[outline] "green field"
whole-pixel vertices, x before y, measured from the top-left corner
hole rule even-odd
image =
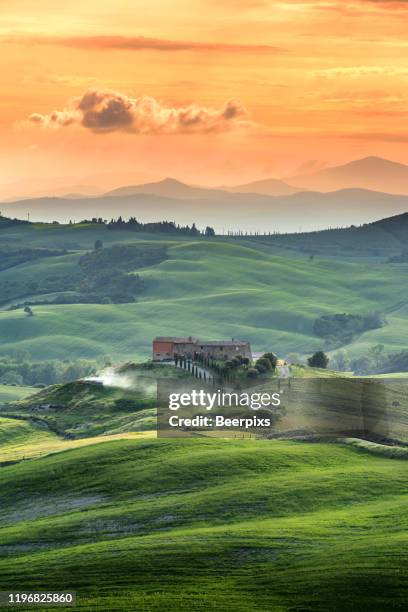
[[[87,304],[43,305],[34,307],[35,317],[27,317],[22,310],[0,310],[0,355],[12,355],[20,351],[34,360],[58,359],[79,357],[96,358],[107,355],[116,360],[131,358],[146,358],[150,354],[152,338],[156,335],[195,335],[210,339],[221,337],[235,337],[251,340],[254,350],[273,350],[283,357],[291,352],[307,354],[321,348],[324,342],[313,334],[313,322],[319,315],[346,312],[356,314],[379,311],[386,316],[387,324],[382,328],[366,332],[345,347],[351,356],[363,354],[375,344],[383,343],[390,352],[405,349],[408,343],[408,289],[405,281],[408,264],[388,264],[377,259],[366,260],[337,257],[316,257],[311,261],[308,255],[248,239],[238,240],[169,238],[111,231],[94,227],[52,228],[24,227],[2,230],[10,244],[15,247],[23,241],[25,246],[54,248],[66,246],[77,249],[64,256],[41,259],[16,266],[0,272],[0,282],[11,282],[17,278],[26,281],[70,274],[82,253],[92,249],[95,237],[103,238],[105,246],[125,242],[162,245],[167,249],[167,259],[159,264],[136,270],[146,281],[146,289],[133,304]],[[29,295],[31,300],[55,297]]]
[[[0,406],[4,403],[21,399],[35,392],[36,390],[32,388],[23,386],[0,385]]]
[[[408,475],[406,459],[391,459],[364,448],[341,444],[312,444],[278,441],[213,440],[196,438],[192,440],[121,440],[91,445],[8,466],[0,471],[1,537],[0,585],[2,589],[76,589],[79,610],[232,610],[249,611],[338,610],[405,610],[408,602],[407,495]]]
[[[329,441],[257,440],[241,433],[223,438],[155,439],[155,397],[151,387],[157,377],[186,377],[172,368],[138,364],[118,370],[136,377],[133,386],[102,387],[92,382],[74,381],[41,389],[0,384],[0,590],[76,590],[79,611],[186,611],[283,612],[404,610],[408,607],[407,395],[401,386],[387,396],[388,438],[385,444],[350,437]],[[289,353],[308,354],[325,347],[312,328],[316,317],[324,314],[381,312],[387,325],[354,337],[345,348],[350,355],[364,355],[374,344],[383,343],[388,351],[405,350],[408,344],[408,309],[407,264],[387,264],[387,258],[400,253],[401,238],[376,248],[382,232],[365,228],[357,236],[369,236],[352,249],[354,236],[340,246],[341,234],[325,234],[319,253],[310,255],[315,237],[263,239],[200,238],[139,234],[90,225],[66,227],[37,225],[2,228],[0,244],[7,262],[7,250],[27,248],[66,249],[66,254],[44,256],[0,270],[0,287],[17,298],[2,302],[0,313],[0,354],[6,363],[19,362],[30,371],[30,363],[83,358],[115,362],[145,360],[150,356],[152,338],[157,335],[194,335],[210,339],[234,337],[250,340],[255,351],[272,350],[282,358]],[[57,284],[77,274],[79,258],[93,250],[97,238],[107,247],[117,244],[156,245],[166,250],[159,263],[125,272],[142,276],[146,284],[132,303],[76,303],[32,305],[34,316],[9,307],[16,303],[54,300],[63,290]],[[345,382],[334,373],[298,367],[292,368],[293,386],[312,380],[307,401],[300,402],[278,422],[281,436],[312,426],[318,433],[330,414],[316,404],[312,377]],[[55,288],[47,294],[37,292],[34,282]],[[271,383],[261,376],[259,386]],[[27,286],[27,294],[15,290]]]

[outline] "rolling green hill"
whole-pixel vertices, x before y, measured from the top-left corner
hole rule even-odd
[[[290,612],[407,609],[407,495],[408,424],[404,389],[389,397],[391,425],[389,435],[402,441],[399,447],[347,438],[333,443],[228,438],[154,439],[154,399],[150,384],[159,376],[187,376],[173,368],[140,364],[119,369],[137,377],[138,387],[102,387],[94,382],[71,382],[35,391],[28,387],[0,386],[0,590],[76,590],[78,598],[77,610],[213,611]],[[314,332],[315,319],[321,315],[382,313],[387,324],[353,336],[346,348],[351,354],[360,355],[381,342],[390,350],[404,350],[408,344],[408,312],[407,263],[389,263],[387,258],[400,253],[404,238],[400,232],[392,247],[373,254],[373,239],[360,238],[360,250],[334,248],[328,237],[323,252],[310,258],[308,237],[269,238],[194,238],[112,231],[97,225],[64,227],[26,224],[0,229],[0,250],[55,249],[59,254],[28,253],[3,258],[0,284],[16,295],[0,309],[0,355],[26,362],[110,357],[116,361],[148,358],[153,336],[191,334],[207,338],[232,337],[250,339],[255,350],[272,350],[284,357],[288,352],[311,353],[325,344]],[[95,240],[103,240],[103,253],[85,260],[116,274],[138,274],[142,280],[132,303],[53,303],[66,290],[66,281],[79,283],[72,292],[80,295],[86,278],[77,275],[80,259],[94,249]],[[313,385],[309,413],[286,413],[279,424],[284,432],[311,423],[316,416]],[[121,267],[121,253],[137,253],[136,246],[152,245],[161,258],[149,261],[127,258]],[[306,382],[315,371],[294,367],[295,381]],[[12,305],[27,300],[32,304],[33,316]],[[338,379],[333,372],[323,372],[327,380]],[[115,253],[115,264],[110,271],[110,254]]]
[[[90,445],[6,467],[0,471],[0,495],[1,539],[0,584],[1,589],[44,589],[77,590],[79,610],[203,610],[263,611],[385,609],[404,610],[407,605],[406,581],[408,576],[407,539],[407,460],[386,458],[359,447],[274,441],[214,440],[196,438],[192,440],[122,440]]]
[[[32,361],[83,357],[93,359],[108,355],[113,359],[145,358],[150,354],[152,338],[157,335],[194,335],[212,339],[222,336],[249,339],[255,350],[273,350],[283,357],[291,352],[307,354],[325,347],[324,341],[313,333],[314,320],[322,315],[346,312],[355,315],[377,311],[385,316],[387,324],[354,337],[345,347],[351,356],[363,354],[376,344],[383,343],[388,351],[404,350],[408,344],[408,290],[405,282],[408,263],[387,263],[386,259],[370,254],[375,241],[381,246],[387,233],[376,224],[362,228],[357,241],[360,250],[357,254],[348,248],[356,230],[344,230],[338,238],[346,248],[309,258],[307,243],[311,235],[278,236],[267,239],[234,238],[193,239],[183,236],[168,236],[109,230],[104,225],[58,226],[37,224],[8,227],[0,232],[0,238],[9,249],[22,247],[56,249],[66,249],[66,254],[52,257],[38,258],[0,271],[0,284],[9,287],[20,282],[27,293],[4,304],[0,314],[0,355],[26,354]],[[127,275],[138,274],[144,283],[133,303],[65,304],[47,303],[33,306],[34,317],[27,317],[21,309],[9,310],[10,305],[23,302],[54,302],[62,292],[37,293],[31,281],[53,288],[77,273],[81,256],[93,250],[94,240],[102,240],[105,247],[116,245],[139,245],[142,249],[152,245],[167,255],[157,263],[125,271]],[[400,229],[398,239],[387,241],[387,255],[400,253],[404,238]],[[323,231],[320,236],[322,246],[328,242]]]
[[[10,404],[3,409],[3,413],[28,419],[35,419],[60,435],[69,438],[89,437],[104,433],[112,434],[130,431],[138,431],[153,430],[156,425],[156,397],[153,392],[108,388],[90,383],[79,381],[61,385],[53,386],[41,392],[31,396],[17,404]]]
[[[121,372],[111,370],[104,374],[111,378],[111,383],[104,385],[100,380],[79,380],[64,384],[53,385],[39,391],[32,389],[28,397],[23,396],[12,398],[21,401],[12,401],[0,408],[0,416],[14,417],[46,429],[67,439],[84,438],[101,434],[110,435],[128,432],[151,431],[156,428],[157,380],[166,380],[195,381],[188,373],[180,369],[171,368],[163,364],[149,364],[126,364],[121,368]]]

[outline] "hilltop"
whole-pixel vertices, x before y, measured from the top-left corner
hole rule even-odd
[[[325,192],[343,189],[357,188],[396,194],[408,194],[408,166],[403,164],[379,157],[371,156],[365,158],[352,161],[342,165],[325,168],[314,173],[291,176],[285,179],[288,183],[296,187],[303,188]]]
[[[137,185],[123,186],[107,192],[103,195],[108,197],[115,196],[121,197],[124,196],[130,196],[140,194],[147,194],[159,196],[163,196],[167,198],[182,198],[205,199],[228,198],[228,194],[226,190],[208,188],[193,186],[184,183],[173,178],[166,178],[160,181]]]
[[[273,178],[269,178],[224,188],[228,191],[236,193],[249,193],[276,196],[280,196],[291,195],[299,191],[303,191],[303,188],[296,188],[281,180]]]

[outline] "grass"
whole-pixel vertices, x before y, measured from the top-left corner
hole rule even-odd
[[[145,371],[138,392],[73,383],[42,390],[34,398],[24,398],[33,389],[0,386],[0,590],[76,590],[79,610],[161,611],[312,612],[407,609],[408,545],[407,450],[354,439],[323,443],[228,438],[156,439],[151,431],[154,419],[153,399],[148,389],[157,373]],[[82,252],[92,249],[95,239],[102,239],[105,245],[142,240],[168,246],[168,260],[137,272],[146,278],[147,290],[135,304],[34,306],[34,317],[27,317],[20,311],[0,311],[0,355],[24,354],[35,360],[109,356],[116,360],[148,357],[154,335],[195,335],[207,338],[230,337],[250,339],[255,350],[272,350],[283,356],[289,352],[310,353],[323,345],[313,333],[313,321],[319,314],[343,312],[362,313],[378,310],[387,315],[387,326],[356,338],[347,350],[358,356],[379,341],[389,350],[405,349],[408,342],[408,309],[407,266],[379,263],[378,258],[313,258],[293,250],[291,239],[285,248],[250,240],[195,240],[114,232],[96,226],[46,227],[39,224],[33,227],[9,228],[1,233],[11,246],[42,246],[73,250],[69,255],[24,264],[0,273],[0,283],[70,274]],[[408,441],[405,395],[397,389],[392,394],[392,434]],[[298,426],[300,415],[287,415],[281,424],[282,429]],[[296,377],[307,383],[313,371],[297,368]],[[315,417],[313,400],[310,414],[303,415],[306,426]],[[337,378],[334,373],[320,372],[318,377]],[[55,432],[76,437],[65,440]]]
[[[189,374],[182,370],[162,364],[142,364],[126,363],[116,370],[110,369],[108,373],[109,380],[105,386],[90,380],[84,380],[51,386],[15,401],[0,408],[0,416],[17,418],[32,422],[66,438],[87,438],[99,435],[111,435],[152,430],[156,428],[157,384],[159,380],[187,382],[196,381]]]
[[[13,418],[4,418],[0,417],[0,463],[13,462],[32,459],[38,457],[55,453],[70,449],[88,445],[102,443],[110,440],[154,437],[155,435],[153,431],[137,432],[128,432],[108,435],[74,439],[76,440],[62,439],[53,432],[30,420],[20,420]]]
[[[22,399],[32,394],[38,390],[31,387],[23,386],[18,386],[4,385],[0,384],[0,405],[7,402]]]
[[[22,311],[0,311],[0,355],[8,355],[23,351],[36,360],[70,357],[98,358],[107,354],[114,359],[145,358],[150,354],[152,338],[156,335],[195,335],[211,339],[221,336],[249,339],[255,350],[273,350],[283,357],[290,352],[309,353],[322,348],[324,343],[313,334],[313,321],[321,314],[344,312],[361,313],[380,311],[386,315],[388,324],[381,329],[365,333],[346,347],[350,355],[360,355],[377,343],[384,343],[389,351],[405,349],[408,341],[408,291],[405,287],[406,265],[347,261],[340,259],[301,258],[298,253],[289,258],[285,250],[279,256],[276,248],[271,253],[260,245],[219,240],[205,240],[165,239],[159,236],[149,237],[84,227],[69,229],[23,228],[6,231],[10,239],[25,238],[30,245],[55,246],[60,235],[62,244],[70,237],[82,250],[75,254],[28,263],[0,273],[0,281],[17,276],[23,279],[46,277],[50,275],[70,273],[85,245],[91,249],[93,238],[102,236],[106,244],[122,241],[150,240],[168,247],[169,258],[160,264],[138,271],[147,280],[147,289],[134,304],[96,304],[47,305],[34,307],[35,317],[26,317]]]
[[[5,589],[75,589],[78,594],[78,610],[231,610],[369,610],[406,609],[408,601],[406,586],[408,571],[407,542],[408,512],[406,461],[379,456],[365,449],[343,444],[315,444],[275,441],[200,439],[188,440],[121,440],[89,445],[7,467],[0,471],[1,535],[0,588]]]
[[[5,416],[16,416],[27,420],[34,419],[58,434],[63,436],[77,438],[95,436],[101,434],[113,434],[131,431],[152,430],[156,425],[156,414],[155,407],[157,402],[155,391],[135,390],[125,390],[117,388],[111,388],[79,382],[75,382],[62,385],[55,385],[44,390],[17,403],[6,406],[2,411]]]

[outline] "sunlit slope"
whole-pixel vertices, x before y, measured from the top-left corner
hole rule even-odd
[[[282,442],[193,439],[195,440],[119,441],[85,447],[6,467],[0,471],[1,544],[0,581],[1,589],[16,589],[23,583],[26,589],[76,589],[79,610],[135,609],[154,610],[188,610],[297,610],[406,609],[408,566],[407,548],[408,502],[406,495],[408,476],[406,460],[388,459],[348,446]]]
[[[34,307],[35,317],[26,317],[22,311],[0,311],[0,354],[8,354],[20,349],[26,351],[36,359],[63,358],[67,355],[86,357],[109,355],[115,358],[144,357],[150,354],[151,340],[155,335],[198,335],[206,338],[231,337],[250,339],[257,350],[272,349],[283,355],[291,351],[309,352],[322,347],[322,342],[313,333],[313,321],[319,314],[344,312],[361,313],[380,311],[388,315],[388,325],[381,329],[364,334],[349,348],[356,353],[373,343],[383,342],[389,350],[405,348],[408,342],[408,327],[404,305],[408,303],[407,265],[355,263],[333,260],[280,257],[234,243],[218,241],[182,241],[168,246],[168,260],[137,272],[146,277],[147,289],[134,304],[99,304],[47,305]],[[14,268],[14,274],[37,275],[41,266],[52,266],[51,262],[37,262]],[[58,266],[66,265],[67,274],[73,264],[74,254],[59,258]]]
[[[33,422],[29,420],[25,420],[13,418],[6,418],[0,417],[0,463],[7,464],[18,461],[32,459],[36,457],[57,453],[69,449],[98,443],[102,443],[117,439],[126,438],[144,438],[155,437],[156,433],[152,431],[142,432],[130,432],[96,437],[92,437],[72,440],[62,438],[46,428],[39,422]]]

